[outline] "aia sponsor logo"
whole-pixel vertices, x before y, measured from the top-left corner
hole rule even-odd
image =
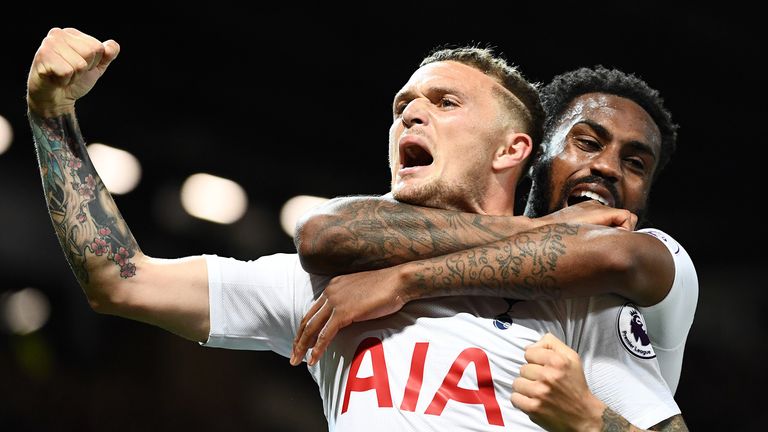
[[[419,399],[431,400],[423,414],[441,416],[450,401],[454,410],[462,404],[479,404],[483,406],[488,424],[499,426],[504,426],[501,408],[497,400],[489,358],[483,349],[472,347],[462,350],[452,363],[438,390],[433,393],[423,394],[422,387],[425,372],[431,371],[426,362],[430,342],[417,342],[411,354],[410,371],[399,406],[400,411],[415,412]],[[351,363],[344,392],[341,415],[350,410],[356,393],[372,391],[376,393],[376,402],[379,408],[395,408],[397,399],[402,395],[393,395],[391,389],[386,356],[380,339],[372,336],[363,340],[357,348]],[[469,367],[475,368],[476,378],[476,389],[462,387],[458,384]],[[373,375],[361,377],[359,372],[365,356],[370,356]]]

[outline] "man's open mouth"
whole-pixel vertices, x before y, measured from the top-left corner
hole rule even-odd
[[[400,152],[401,168],[405,168],[430,165],[433,161],[433,158],[431,154],[427,149],[416,143],[412,143],[405,146],[401,147]]]
[[[610,202],[605,198],[595,192],[586,190],[577,190],[570,194],[567,200],[567,205],[570,206],[574,205],[590,200],[595,200],[599,202],[604,205],[611,206]]]

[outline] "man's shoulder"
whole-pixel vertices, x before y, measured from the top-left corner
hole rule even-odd
[[[273,253],[275,254],[265,255],[250,260],[214,254],[207,254],[203,255],[206,259],[209,265],[215,263],[220,266],[250,267],[271,268],[273,269],[278,268],[293,267],[299,264],[298,254],[294,253]]]
[[[682,251],[682,247],[678,241],[674,239],[671,235],[659,229],[655,228],[644,228],[636,231],[636,232],[649,235],[654,237],[661,241],[670,251],[674,255],[678,254]]]

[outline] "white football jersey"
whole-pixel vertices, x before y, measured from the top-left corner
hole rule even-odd
[[[636,426],[647,428],[680,412],[661,375],[640,314],[621,297],[608,295],[554,302],[518,302],[486,297],[447,297],[411,302],[399,312],[384,318],[353,324],[341,330],[318,363],[309,369],[319,388],[330,431],[433,431],[458,430],[481,431],[517,431],[542,430],[509,402],[513,383],[524,361],[524,349],[549,331],[580,353],[588,382],[596,396]],[[303,271],[296,254],[275,254],[249,262],[207,255],[212,330],[205,346],[234,349],[271,350],[288,358],[296,330],[305,312],[329,280]]]

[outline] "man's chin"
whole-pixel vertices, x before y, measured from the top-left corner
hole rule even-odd
[[[400,187],[402,188],[397,188],[392,191],[392,196],[398,201],[405,203],[416,205],[424,205],[425,198],[422,194],[418,193],[411,188],[407,187]]]
[[[440,208],[438,201],[439,201],[437,194],[428,187],[416,187],[410,184],[409,186],[397,187],[393,189],[392,196],[398,201],[409,204],[419,206]]]

